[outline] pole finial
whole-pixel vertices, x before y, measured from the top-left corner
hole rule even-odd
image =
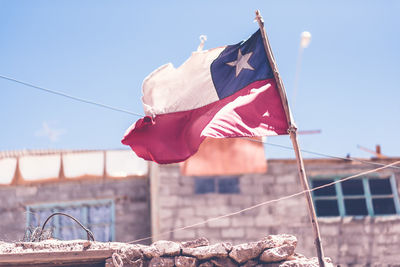
[[[264,23],[264,21],[261,15],[259,10],[257,10],[255,11],[256,15],[255,21],[257,21],[261,23]]]

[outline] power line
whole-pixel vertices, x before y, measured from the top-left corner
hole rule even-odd
[[[136,116],[143,117],[143,115],[126,110],[107,105],[100,103],[73,96],[66,94],[65,93],[53,90],[38,86],[25,82],[12,78],[1,75],[0,74],[0,78],[10,81],[18,83],[29,87],[49,93],[68,98],[76,101],[93,105],[111,110],[120,112]]]

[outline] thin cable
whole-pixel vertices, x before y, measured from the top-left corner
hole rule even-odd
[[[52,90],[38,86],[25,82],[12,78],[7,77],[0,74],[0,78],[10,81],[14,82],[30,87],[49,93],[65,97],[76,101],[85,103],[112,110],[136,116],[143,117],[143,115],[126,110],[107,105],[100,103],[84,99],[66,94],[58,91]]]
[[[260,203],[238,211],[219,216],[205,220],[201,222],[175,229],[161,233],[157,236],[160,236],[191,228],[208,223],[214,221],[233,216],[265,205],[284,200],[298,196],[308,192],[312,192],[323,188],[331,186],[337,183],[339,183],[355,178],[371,173],[376,172],[391,167],[400,163],[400,161],[397,161],[375,169],[363,172],[350,176],[341,179],[309,190],[304,190],[294,194],[271,200]],[[134,243],[150,239],[151,239],[155,236],[151,236],[135,240],[127,243]]]
[[[308,150],[300,149],[300,151],[306,153],[320,156],[328,158],[338,159],[348,161],[354,161],[359,162],[365,164],[377,166],[386,166],[385,164],[381,163],[374,162],[362,160],[350,157],[347,158],[329,155],[321,153]],[[286,149],[290,150],[294,150],[294,148],[290,146],[288,146],[277,144],[266,142],[259,140],[246,137],[243,137],[243,139],[249,140],[254,142],[258,142],[264,144],[277,147]],[[400,167],[396,166],[392,166],[391,168],[398,169],[400,169]]]

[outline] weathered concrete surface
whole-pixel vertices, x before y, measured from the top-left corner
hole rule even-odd
[[[268,249],[262,252],[260,256],[260,261],[263,262],[277,262],[281,261],[286,260],[291,256],[294,254],[295,247],[291,245],[287,244],[286,244],[279,247],[273,248]]]
[[[180,244],[170,241],[160,240],[161,241],[157,241],[150,246],[147,247],[143,246],[142,251],[145,257],[150,259],[151,258],[165,256],[175,256],[180,255],[180,253],[181,249]]]
[[[178,267],[196,267],[198,264],[198,260],[196,258],[183,256],[178,256],[176,257],[175,258],[175,266]]]
[[[218,243],[218,244],[193,248],[183,248],[182,250],[182,254],[185,255],[194,257],[200,260],[205,260],[210,259],[215,257],[218,258],[225,258],[227,257],[229,252],[232,248],[232,245],[229,243]]]

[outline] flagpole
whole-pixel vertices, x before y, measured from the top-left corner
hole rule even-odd
[[[303,161],[300,151],[297,135],[297,128],[293,122],[293,119],[289,107],[284,86],[279,74],[277,66],[273,56],[272,52],[264,26],[264,22],[259,10],[256,10],[256,19],[259,25],[266,53],[271,66],[273,71],[274,76],[281,99],[285,112],[287,121],[289,126],[288,132],[290,136],[294,149],[298,166],[299,178],[303,188],[306,192],[305,191],[305,196],[307,201],[310,220],[313,228],[314,238],[315,238],[314,242],[316,247],[318,259],[320,267],[325,267],[324,256],[318,223],[316,216],[315,210],[312,199],[308,184]]]

